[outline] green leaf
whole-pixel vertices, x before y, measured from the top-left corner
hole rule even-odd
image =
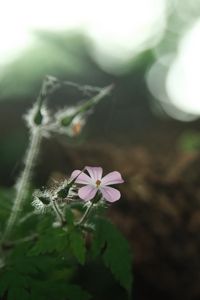
[[[72,300],[87,300],[91,299],[91,295],[87,292],[85,291],[80,287],[76,285],[68,284],[66,284],[66,291],[67,299]]]
[[[25,252],[25,247],[16,247],[19,249],[14,249],[14,255],[11,255],[8,266],[7,268],[1,269],[2,274],[0,274],[0,299],[15,300],[41,300],[45,299],[54,300],[62,299],[77,300],[87,300],[91,298],[89,294],[80,287],[72,284],[69,282],[74,272],[69,263],[64,257],[58,257],[57,252],[55,255],[27,256]]]
[[[67,235],[62,229],[58,228],[58,229],[53,228],[50,230],[48,230],[40,236],[38,240],[29,252],[29,255],[38,255],[48,253],[58,252],[62,252],[63,250],[67,249],[68,245],[68,242]]]
[[[69,226],[73,226],[74,222],[74,217],[73,213],[71,209],[67,208],[65,212],[66,219],[67,223]]]
[[[69,242],[70,248],[76,258],[80,264],[84,264],[85,260],[86,252],[85,241],[83,235],[83,233],[77,228],[73,228],[69,233]]]
[[[7,299],[10,300],[16,300],[20,299],[25,300],[29,299],[29,295],[26,289],[28,288],[29,284],[29,278],[20,274],[14,270],[8,270],[1,275],[0,280],[0,294],[3,298],[3,296],[7,291]]]
[[[43,295],[43,299],[56,300],[60,299],[73,300],[87,300],[91,299],[91,295],[87,292],[77,285],[71,284],[63,280],[64,281],[48,281],[40,283],[39,283],[32,293],[32,295],[35,291],[35,294]],[[33,298],[34,300],[38,299],[36,296],[35,299]]]
[[[8,295],[7,300],[28,300],[30,299],[30,295],[25,289],[16,287],[17,288],[12,288],[8,291]]]
[[[96,226],[96,231],[93,242],[92,247],[92,252],[94,257],[102,253],[103,260],[105,264],[111,271],[114,276],[126,290],[130,293],[131,291],[132,283],[133,279],[132,274],[132,262],[129,245],[125,238],[122,235],[111,223],[104,219],[98,219]]]

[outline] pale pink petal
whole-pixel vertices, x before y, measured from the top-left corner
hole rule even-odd
[[[84,184],[89,185],[87,184],[92,184],[92,181],[90,177],[86,174],[80,170],[75,170],[71,175],[71,179],[73,179],[77,177],[78,178],[74,181],[79,184]]]
[[[101,167],[91,167],[87,166],[86,169],[93,180],[94,181],[96,182],[97,180],[101,180],[103,171]]]
[[[96,194],[97,190],[98,189],[90,185],[86,185],[88,186],[85,186],[79,189],[78,192],[79,197],[85,201],[88,201],[94,198]]]
[[[109,173],[105,176],[103,177],[101,181],[102,185],[109,185],[122,183],[125,181],[122,178],[120,173],[116,171],[112,171],[114,172]]]
[[[114,202],[120,199],[121,195],[121,193],[116,189],[111,187],[105,186],[103,187],[101,187],[100,190],[104,198],[109,202]]]

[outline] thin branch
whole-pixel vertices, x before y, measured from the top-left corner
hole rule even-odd
[[[55,199],[54,198],[51,202],[53,209],[56,215],[62,226],[63,227],[66,223],[66,221],[57,203]]]
[[[103,89],[100,87],[96,87],[88,85],[81,85],[74,82],[68,81],[63,81],[62,84],[64,85],[73,87],[85,94],[88,95],[95,92],[99,92]]]
[[[21,224],[25,222],[30,218],[35,215],[37,215],[37,212],[33,211],[29,213],[28,213],[21,218],[19,220],[19,224]]]

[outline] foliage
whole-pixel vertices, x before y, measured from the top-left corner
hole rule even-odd
[[[106,219],[97,219],[96,230],[92,246],[92,251],[94,256],[102,255],[104,263],[111,271],[115,277],[120,283],[129,293],[131,292],[132,282],[131,259],[130,250],[128,244],[126,240],[116,228],[116,227],[106,220]]]
[[[68,270],[60,266],[56,259],[50,259],[45,256],[40,256],[34,260],[33,258],[29,259],[13,261],[13,263],[9,269],[5,270],[1,277],[0,286],[0,293],[1,297],[6,297],[10,300],[16,300],[21,299],[25,300],[30,299],[53,299],[86,300],[92,298],[87,292],[77,285],[67,282],[67,272]],[[59,272],[52,271],[52,268],[59,268]]]
[[[104,218],[95,218],[91,213],[91,217],[88,221],[88,224],[92,223],[95,224],[95,229],[92,234],[93,238],[89,253],[86,248],[86,237],[91,234],[91,228],[89,225],[87,230],[82,230],[72,223],[74,216],[71,216],[71,224],[66,231],[62,228],[53,228],[51,224],[52,216],[42,216],[46,220],[41,220],[41,216],[35,217],[40,221],[36,228],[37,237],[32,240],[13,245],[8,243],[3,246],[8,249],[6,260],[7,264],[1,269],[0,282],[0,296],[8,300],[45,299],[67,299],[72,300],[81,299],[85,300],[90,299],[91,295],[74,282],[74,278],[76,271],[80,264],[83,265],[88,260],[102,256],[104,264],[109,268],[115,277],[126,290],[130,293],[132,281],[130,252],[126,241],[117,229]],[[23,225],[23,235],[30,235],[32,228],[32,223],[27,220]],[[15,230],[15,236],[19,236],[21,232],[21,224]],[[66,214],[71,215],[71,211]],[[102,208],[98,211],[102,212]]]
[[[194,132],[192,131],[190,132],[184,133],[181,137],[179,141],[179,145],[181,149],[188,152],[195,151],[199,151],[200,147],[200,137],[198,132]]]

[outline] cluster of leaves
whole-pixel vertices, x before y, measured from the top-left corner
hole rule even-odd
[[[61,228],[53,228],[52,224],[53,220],[53,215],[34,215],[23,222],[19,223],[16,227],[11,241],[4,245],[5,264],[0,271],[0,295],[1,299],[14,300],[39,299],[55,299],[84,300],[91,299],[91,294],[79,285],[81,284],[76,281],[77,270],[82,266],[101,257],[106,267],[110,270],[114,277],[127,291],[130,294],[132,283],[131,260],[129,248],[127,242],[118,230],[109,222],[101,216],[102,212],[102,208],[94,213],[83,227],[77,226],[75,220],[75,208],[66,210],[67,227]],[[13,194],[4,191],[1,194],[0,204],[3,209],[3,203],[10,203],[8,196]],[[31,209],[30,205],[26,205],[24,214],[29,214]],[[0,208],[2,220],[7,218],[7,214]],[[79,204],[77,208],[81,214],[85,208],[83,205]],[[23,240],[23,236],[28,238]]]

